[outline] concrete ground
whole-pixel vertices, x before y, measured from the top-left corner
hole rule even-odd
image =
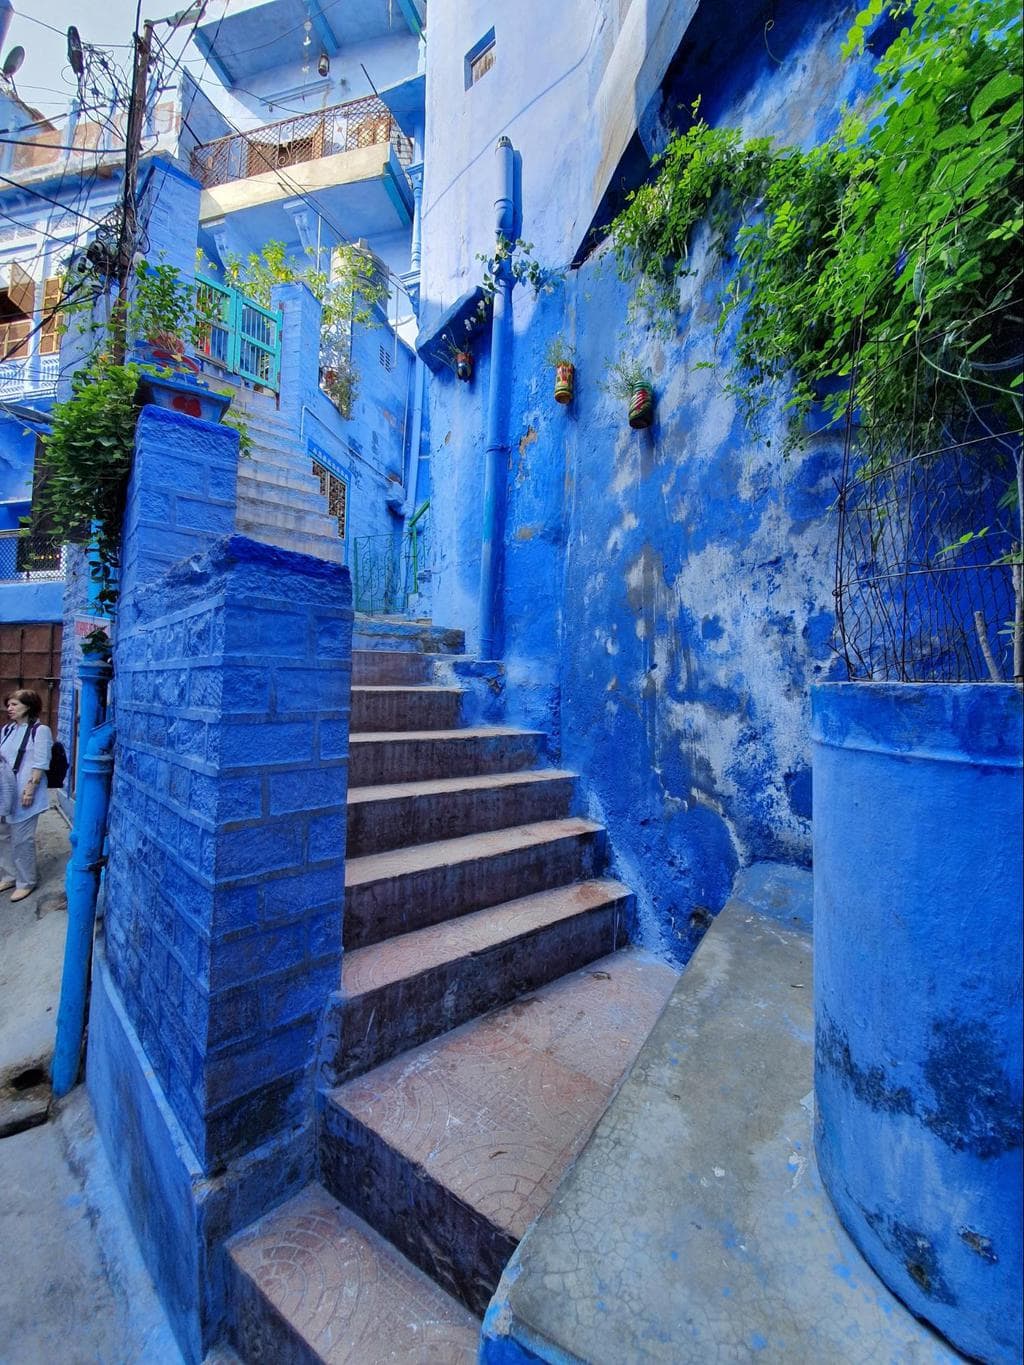
[[[55,805],[40,818],[37,834],[39,885],[31,897],[12,905],[8,892],[0,894],[0,1138],[45,1120],[49,1101],[48,1071],[52,1054],[67,920],[63,873],[69,853],[67,822]]]
[[[140,1255],[115,1188],[111,1168],[96,1132],[84,1086],[78,1087],[56,1113],[50,1113],[49,1066],[52,1057],[67,918],[63,875],[69,853],[68,824],[55,805],[41,817],[38,833],[40,883],[32,896],[12,906],[7,894],[0,895],[0,1297],[0,1365],[180,1365],[181,1358]]]
[[[963,1357],[910,1314],[873,1273],[839,1223],[817,1173],[813,1147],[813,1015],[811,994],[810,873],[763,864],[739,874],[733,899],[717,916],[589,1144],[514,1254],[485,1321],[485,1362],[584,1360],[590,1365],[701,1365],[758,1360],[762,1365],[956,1365]]]
[[[0,1284],[0,1365],[181,1365],[182,1360],[133,1237],[113,1182],[113,1174],[95,1129],[84,1085],[78,1087],[50,1121],[0,1141],[0,1243],[3,1267]]]

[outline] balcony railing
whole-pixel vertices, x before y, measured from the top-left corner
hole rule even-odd
[[[202,275],[197,275],[197,294],[205,316],[210,320],[198,350],[230,372],[277,392],[280,386],[281,342],[282,318],[280,312],[266,308],[238,291]]]
[[[65,579],[65,548],[59,539],[44,535],[28,535],[19,531],[1,531],[0,536],[0,582],[59,581]]]
[[[206,188],[315,160],[341,152],[388,144],[394,148],[399,161],[404,167],[412,163],[413,143],[401,131],[386,105],[376,97],[371,96],[218,139],[195,148],[191,162],[192,174]]]

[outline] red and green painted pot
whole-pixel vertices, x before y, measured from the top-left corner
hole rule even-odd
[[[471,379],[473,368],[473,359],[471,354],[465,351],[458,351],[455,356],[455,371],[458,379],[467,382]]]
[[[574,393],[574,386],[575,368],[573,364],[567,362],[555,365],[555,379],[554,396],[556,401],[561,404],[568,404],[573,401]]]
[[[633,389],[629,402],[628,413],[628,419],[630,427],[636,429],[650,428],[654,417],[654,401],[652,389],[647,385],[636,385]]]

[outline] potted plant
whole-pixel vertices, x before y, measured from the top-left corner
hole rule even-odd
[[[574,359],[575,349],[559,336],[550,343],[546,353],[547,364],[555,369],[554,396],[557,403],[569,404],[573,401],[575,370]]]
[[[651,426],[654,416],[654,398],[651,377],[647,368],[635,359],[623,358],[611,367],[605,388],[613,395],[628,402],[628,424],[635,429],[643,429]]]
[[[460,381],[467,382],[472,378],[473,368],[473,357],[468,339],[462,342],[456,342],[450,335],[446,335],[443,340],[443,349],[446,361],[451,367]]]
[[[130,326],[137,338],[134,351],[142,365],[140,387],[144,401],[205,420],[219,421],[231,402],[230,396],[213,390],[199,377],[200,365],[187,354],[187,341],[197,343],[211,322],[191,282],[182,279],[176,268],[164,264],[155,266],[144,260],[138,264],[129,315]]]

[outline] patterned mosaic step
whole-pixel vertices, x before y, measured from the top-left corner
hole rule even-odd
[[[511,900],[594,876],[600,869],[605,856],[602,827],[584,819],[571,818],[508,828],[348,859],[345,874],[344,944],[347,950],[357,948]]]
[[[328,1011],[327,1034],[334,1062],[326,1078],[331,1085],[365,1072],[381,1062],[580,967],[624,945],[631,894],[620,882],[594,879],[529,896],[347,953],[343,962],[342,987]]]
[[[354,685],[351,694],[351,732],[449,730],[459,725],[463,693],[461,689],[430,686]]]
[[[670,995],[678,974],[646,952],[627,948],[395,1059],[329,1093],[322,1104],[321,1155],[324,1182],[437,1281],[476,1312],[483,1312],[509,1256],[585,1143]]]
[[[504,774],[349,788],[347,815],[347,851],[349,857],[524,824],[563,818],[569,815],[576,776],[563,770],[546,769]]]
[[[234,1239],[229,1248],[235,1343],[248,1365],[305,1365],[309,1362],[346,1365],[471,1365],[476,1359],[479,1322],[319,1186],[313,1185]]]
[[[349,735],[349,783],[356,787],[380,784],[521,770],[538,765],[542,758],[545,737],[540,733],[502,726],[489,726],[447,730],[399,733],[369,732]]]

